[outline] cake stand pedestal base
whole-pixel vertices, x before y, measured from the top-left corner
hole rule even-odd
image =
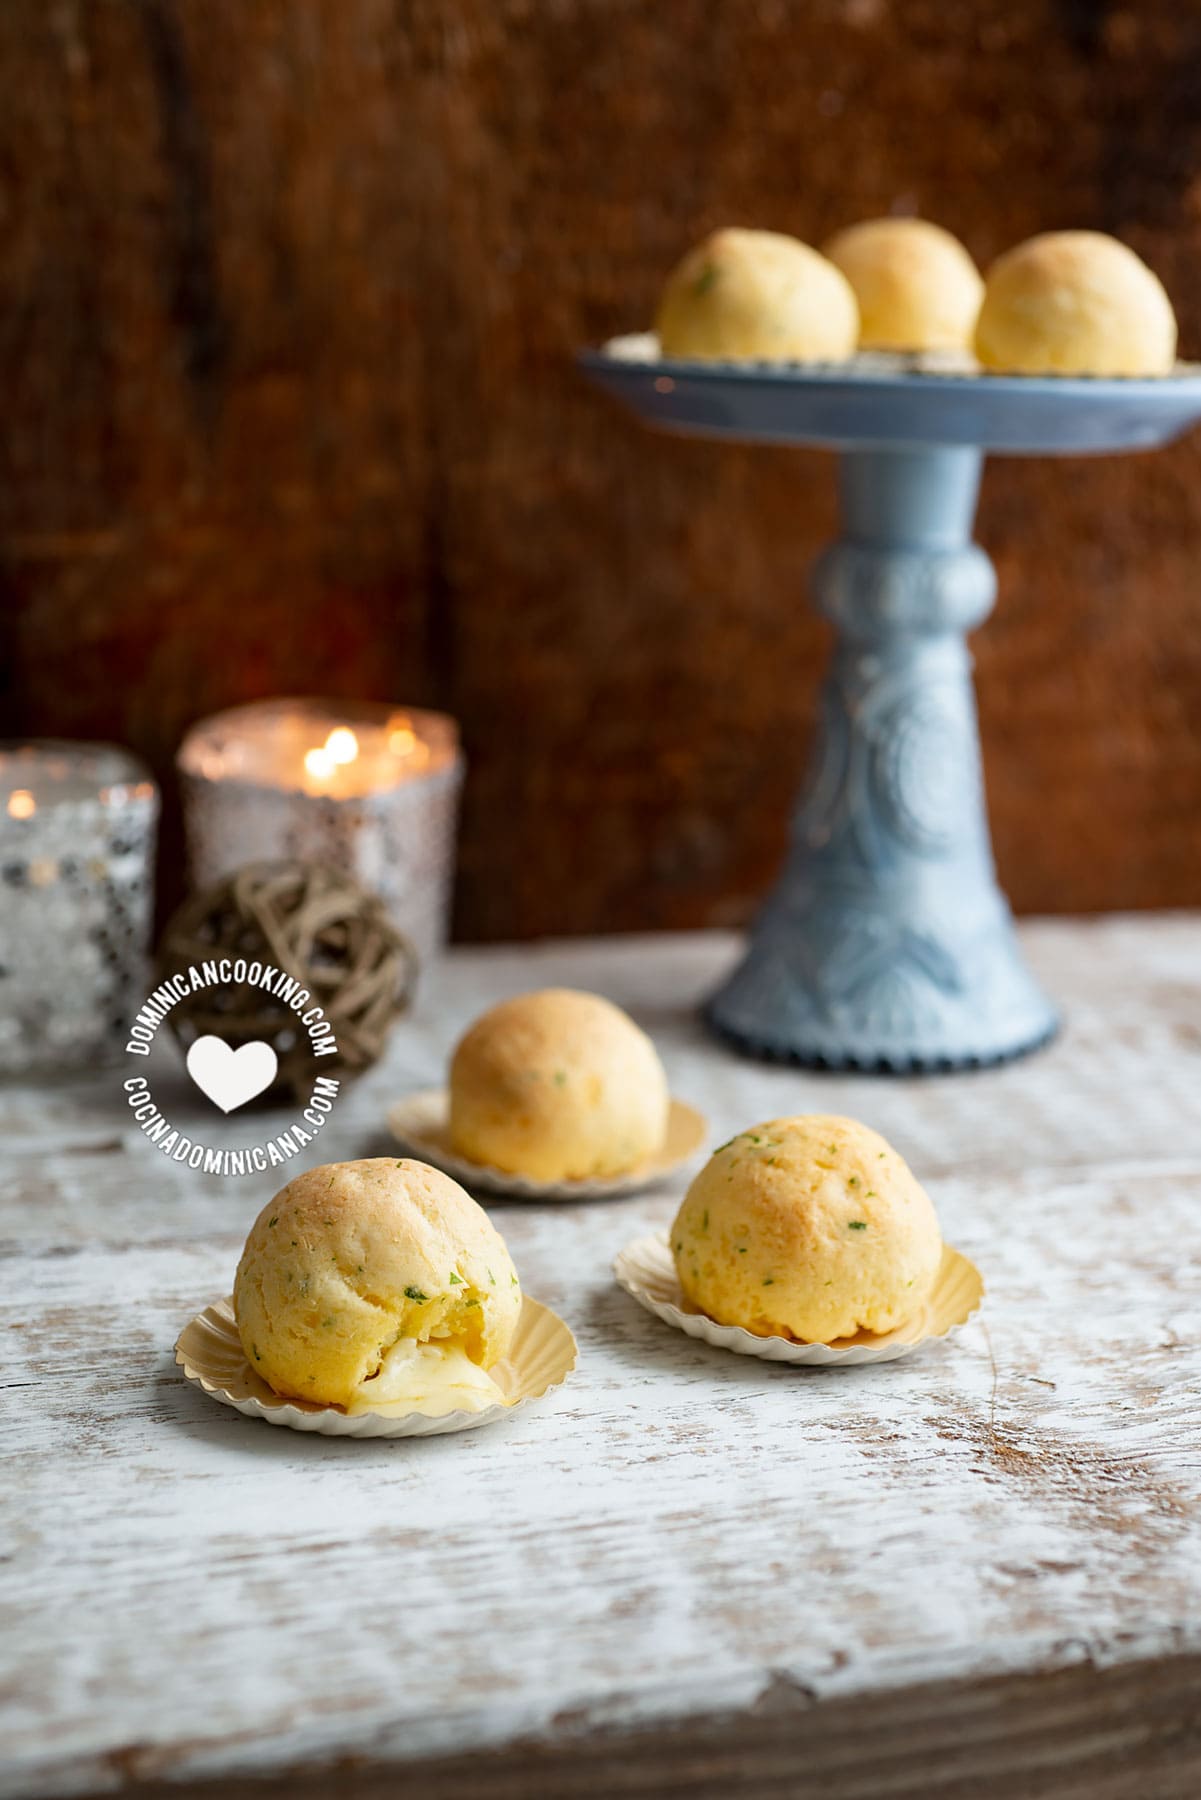
[[[844,535],[820,560],[812,583],[817,605],[839,634],[823,696],[812,768],[794,825],[792,849],[782,879],[756,922],[745,960],[708,1005],[708,1020],[721,1035],[748,1053],[825,1067],[915,1071],[980,1066],[1012,1058],[1048,1040],[1057,1017],[1021,959],[1008,906],[997,887],[987,827],[967,633],[988,615],[996,593],[991,561],[971,540],[982,453],[967,445],[849,450],[840,458]]]
[[[823,698],[813,764],[784,875],[754,928],[745,960],[706,1008],[714,1030],[745,1052],[819,1066],[904,1071],[945,1070],[996,1063],[1035,1048],[1054,1034],[1056,1015],[1021,960],[1007,904],[997,888],[986,822],[966,633],[989,614],[996,590],[992,565],[970,538],[983,454],[1110,454],[1166,444],[1201,420],[1201,370],[1188,365],[1158,379],[1005,376],[923,371],[904,359],[862,358],[847,366],[720,364],[665,358],[653,340],[637,336],[581,356],[589,376],[654,427],[696,438],[825,448],[840,455],[844,533],[815,571],[815,601],[839,634]]]

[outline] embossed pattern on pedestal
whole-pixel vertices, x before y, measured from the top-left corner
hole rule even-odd
[[[956,537],[954,519],[941,517],[937,457],[928,483],[921,483],[921,453],[869,453],[874,467],[854,475],[851,527],[872,528],[871,506],[891,507],[905,530],[914,496],[926,504],[911,538],[901,543],[851,537],[826,551],[813,575],[814,601],[841,634],[822,698],[812,768],[795,820],[793,846],[782,880],[757,923],[746,961],[710,1004],[709,1016],[718,1031],[752,1053],[837,1066],[893,1068],[948,1067],[999,1061],[1044,1041],[1055,1028],[1050,1008],[1019,960],[1007,906],[997,888],[987,830],[979,744],[965,633],[987,615],[995,594],[995,574],[983,550]]]

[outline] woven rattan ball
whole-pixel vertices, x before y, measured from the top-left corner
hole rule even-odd
[[[321,1006],[337,1040],[338,1054],[314,1063],[313,1046],[302,1020],[285,999],[249,983],[202,987],[174,1005],[168,1019],[184,1051],[198,1038],[212,1033],[235,1050],[244,1043],[266,1041],[277,1051],[278,1071],[271,1093],[308,1094],[316,1071],[329,1074],[336,1066],[353,1073],[369,1066],[381,1055],[391,1026],[409,1002],[417,973],[416,953],[389,918],[383,900],[333,868],[297,862],[248,865],[188,900],[173,916],[163,934],[158,953],[158,981],[224,957],[277,969],[310,992],[309,1006]]]

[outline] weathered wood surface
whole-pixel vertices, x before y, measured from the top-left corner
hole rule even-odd
[[[529,1289],[566,1315],[581,1343],[580,1371],[556,1396],[507,1423],[457,1437],[381,1443],[306,1438],[239,1418],[184,1385],[172,1365],[174,1335],[199,1304],[226,1292],[243,1233],[267,1186],[183,1174],[126,1129],[115,1074],[48,1089],[0,1089],[3,1383],[0,1616],[0,1795],[242,1783],[272,1776],[299,1794],[337,1764],[340,1794],[462,1790],[462,1755],[481,1751],[498,1796],[820,1793],[827,1799],[1192,1800],[1201,1787],[1201,1267],[1201,918],[1032,925],[1028,954],[1069,1009],[1066,1036],[1047,1055],[999,1072],[922,1082],[822,1077],[735,1061],[701,1034],[693,1009],[735,950],[717,935],[456,952],[379,1067],[339,1103],[321,1158],[377,1152],[386,1100],[433,1077],[465,1019],[498,995],[549,979],[593,986],[630,1005],[662,1044],[675,1089],[708,1109],[715,1142],[746,1123],[792,1109],[847,1110],[881,1127],[930,1182],[949,1238],[979,1261],[990,1289],[984,1314],[952,1339],[904,1362],[822,1376],[736,1358],[674,1334],[614,1287],[608,1263],[631,1234],[668,1222],[680,1187],[623,1202],[495,1209]]]
[[[463,718],[469,759],[458,927],[472,937],[738,922],[775,870],[804,757],[826,637],[803,599],[805,571],[833,527],[834,475],[826,457],[656,439],[588,389],[571,364],[577,346],[648,322],[660,282],[685,245],[716,224],[761,223],[816,241],[854,218],[917,208],[961,233],[982,262],[1037,228],[1076,224],[1120,232],[1159,269],[1181,313],[1185,351],[1201,354],[1201,12],[1165,1],[742,0],[555,0],[139,0],[8,0],[0,10],[0,558],[4,731],[113,735],[147,754],[168,787],[161,892],[177,898],[182,867],[170,757],[189,721],[239,699],[312,689],[446,705]],[[986,473],[978,535],[998,563],[1002,601],[977,644],[984,743],[1001,871],[1021,910],[1196,904],[1201,893],[1201,608],[1201,434],[1159,455],[1074,464],[995,463]]]

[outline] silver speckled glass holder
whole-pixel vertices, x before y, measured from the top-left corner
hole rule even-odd
[[[152,912],[154,851],[159,802],[157,790],[146,769],[125,751],[104,745],[56,741],[0,744],[0,1074],[21,1075],[66,1072],[117,1056],[126,1038],[129,1022],[142,996]]]
[[[971,537],[983,453],[1069,454],[1153,448],[1176,437],[1201,417],[1201,375],[1190,367],[1158,380],[1053,379],[923,371],[896,359],[865,356],[839,367],[679,362],[658,357],[652,340],[637,338],[582,357],[586,372],[651,425],[690,435],[828,448],[840,452],[843,535],[820,559],[813,580],[815,602],[839,633],[822,697],[816,742],[783,876],[754,924],[744,959],[706,1008],[718,1034],[748,1053],[823,1067],[907,1072],[983,1066],[1031,1051],[1054,1035],[1057,1015],[1022,961],[1008,905],[997,886],[986,818],[967,633],[989,614],[996,590],[993,566]]]
[[[178,753],[191,883],[199,891],[249,863],[291,859],[326,864],[345,872],[384,899],[393,920],[410,940],[424,969],[436,957],[447,937],[455,861],[456,821],[463,766],[455,723],[444,715],[365,702],[280,698],[230,709],[192,727]],[[353,737],[355,753],[351,761],[340,760],[337,739]]]

